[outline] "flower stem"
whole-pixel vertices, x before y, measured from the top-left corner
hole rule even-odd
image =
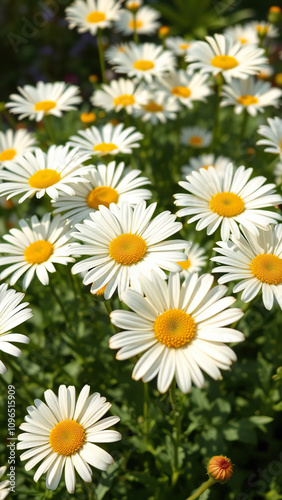
[[[245,136],[246,129],[248,120],[249,114],[245,108],[243,112],[243,117],[242,121],[240,135],[239,133],[238,140],[237,149],[240,155],[241,145],[241,144]]]
[[[173,412],[174,420],[173,440],[174,452],[174,459],[172,475],[171,482],[173,487],[175,485],[178,479],[179,473],[179,463],[178,458],[180,430],[180,425],[179,412],[177,408],[176,393],[176,384],[174,379],[169,390],[170,400]]]
[[[133,37],[135,44],[139,45],[139,39],[137,31],[136,20],[136,12],[137,11],[133,12]]]
[[[147,436],[148,430],[148,412],[149,394],[149,384],[144,382],[144,392],[143,409],[144,427],[144,434],[146,434]]]
[[[223,83],[223,79],[221,75],[220,76],[219,74],[220,78],[218,77],[216,81],[217,86],[216,101],[214,116],[214,121],[212,135],[212,142],[211,144],[212,152],[215,146],[218,133],[219,129],[219,113],[220,109],[221,91]]]
[[[51,116],[49,115],[45,115],[43,120],[44,122],[45,128],[49,137],[50,140],[53,145],[55,143],[55,139],[51,123]]]
[[[49,287],[50,285],[51,292],[54,296],[62,312],[65,319],[66,325],[68,328],[70,324],[70,323],[69,319],[62,301],[57,292],[50,278],[49,283]]]
[[[105,66],[104,53],[102,41],[102,33],[101,28],[98,28],[97,33],[97,37],[99,56],[100,64],[102,79],[103,83],[107,83],[106,75],[105,70]]]
[[[193,494],[189,496],[186,500],[193,500],[197,499],[200,495],[208,489],[214,484],[216,483],[216,480],[214,478],[210,477],[207,481],[202,484]]]

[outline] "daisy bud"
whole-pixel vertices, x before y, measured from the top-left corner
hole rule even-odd
[[[131,11],[132,12],[136,12],[142,4],[143,2],[140,0],[129,0],[125,3],[125,7]]]
[[[280,21],[281,19],[281,8],[278,6],[272,6],[269,8],[268,15],[268,21],[271,23],[276,23]]]
[[[158,34],[160,38],[164,38],[168,36],[170,32],[170,28],[167,26],[161,26],[159,29]]]
[[[90,83],[96,83],[98,80],[98,76],[96,74],[93,74],[89,75],[88,79]]]
[[[96,120],[96,116],[95,113],[91,112],[86,113],[86,112],[82,113],[81,112],[80,118],[81,122],[86,124],[94,122]]]
[[[233,473],[233,467],[230,459],[224,456],[219,455],[221,456],[213,456],[210,460],[207,467],[208,474],[214,479],[218,482],[222,484],[229,480],[231,477]]]
[[[274,79],[276,84],[279,86],[282,86],[282,73],[277,73],[279,74],[276,74]]]

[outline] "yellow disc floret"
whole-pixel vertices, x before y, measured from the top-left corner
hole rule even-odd
[[[138,29],[142,27],[144,23],[142,21],[136,20],[130,20],[128,24],[128,27],[133,30]]]
[[[238,66],[239,63],[238,62],[234,57],[226,55],[217,55],[211,60],[211,64],[215,67],[219,68],[223,70],[228,70]]]
[[[147,249],[147,245],[143,238],[135,234],[125,233],[112,240],[109,246],[109,253],[110,257],[120,264],[125,265],[131,265],[141,260],[145,254]]]
[[[278,285],[282,283],[282,259],[275,255],[271,254],[262,254],[257,256],[250,262],[250,268],[253,275],[259,280],[264,283],[271,285]]]
[[[90,208],[98,209],[99,205],[103,205],[107,207],[108,208],[111,202],[112,203],[117,203],[118,199],[118,194],[116,190],[110,187],[106,186],[99,186],[94,189],[88,194],[87,199],[87,203]]]
[[[209,205],[212,212],[216,213],[220,216],[227,217],[233,217],[238,215],[242,213],[245,208],[245,204],[240,196],[231,192],[224,192],[215,194],[210,200]]]
[[[31,264],[42,264],[42,263],[47,261],[51,256],[53,254],[54,250],[52,243],[48,241],[44,240],[40,240],[32,243],[25,249],[24,254],[25,261],[26,261]]]
[[[247,106],[251,105],[256,104],[258,103],[258,99],[254,96],[250,95],[243,95],[239,97],[238,96],[237,102],[242,105]]]
[[[34,109],[36,111],[43,111],[46,113],[52,109],[56,107],[56,103],[55,101],[51,101],[47,100],[45,101],[41,101],[35,104]]]
[[[86,20],[87,22],[92,23],[98,23],[104,21],[106,18],[105,12],[93,11],[87,15]]]
[[[154,113],[160,112],[163,111],[163,106],[156,103],[157,102],[151,101],[148,104],[144,105],[144,109],[149,112]]]
[[[104,142],[94,146],[93,149],[94,151],[98,151],[104,153],[112,152],[113,151],[119,148],[118,147],[118,146],[113,143],[104,143]]]
[[[146,60],[136,60],[133,65],[135,69],[142,71],[147,71],[152,69],[156,66],[155,65],[152,61]]]
[[[156,319],[153,327],[157,340],[168,347],[173,348],[178,348],[183,346],[190,342],[194,336],[196,331],[196,326],[192,317],[181,309],[169,309],[158,316]]]
[[[7,161],[11,160],[15,157],[17,153],[15,149],[11,148],[12,149],[7,149],[1,152],[0,155],[0,161]]]
[[[189,140],[189,144],[193,146],[201,146],[203,142],[203,139],[201,137],[197,136],[191,136]]]
[[[73,420],[66,419],[66,420],[59,422],[52,430],[49,438],[51,446],[54,452],[65,456],[69,456],[77,452],[83,445],[85,438],[85,431],[82,425],[77,422]]]
[[[182,98],[186,98],[190,97],[191,93],[191,92],[187,87],[183,86],[177,86],[172,88],[171,93],[177,97]]]
[[[191,262],[189,258],[185,261],[181,261],[177,262],[178,266],[179,264],[183,270],[186,270],[190,268],[191,264]]]
[[[29,183],[30,187],[38,189],[44,189],[49,187],[59,182],[61,178],[61,174],[56,171],[52,169],[44,169],[38,171],[32,175],[29,179]]]
[[[126,107],[124,106],[132,105],[135,103],[135,99],[133,95],[128,94],[124,94],[114,99],[114,101],[113,101],[115,106],[121,106]]]

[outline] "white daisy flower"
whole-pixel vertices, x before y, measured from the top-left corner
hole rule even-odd
[[[227,244],[222,242],[218,242],[219,247],[214,248],[220,255],[210,259],[224,265],[213,269],[213,272],[223,274],[217,282],[222,283],[241,280],[233,289],[234,294],[243,290],[241,297],[242,302],[248,302],[254,299],[257,294],[262,290],[262,297],[265,308],[269,310],[273,307],[275,298],[282,310],[282,223],[273,227],[272,226],[266,231],[260,231],[255,235],[245,229],[241,235],[237,238],[231,237],[233,244]]]
[[[124,128],[124,124],[119,124],[115,126],[109,123],[99,128],[92,126],[85,130],[78,131],[78,135],[72,136],[69,141],[70,146],[78,147],[81,154],[84,153],[100,156],[109,155],[115,155],[119,153],[126,154],[131,154],[133,148],[137,148],[140,147],[139,141],[143,139],[144,135],[136,131],[135,127]]]
[[[212,137],[212,133],[200,127],[185,127],[181,130],[180,139],[180,143],[190,147],[198,149],[208,147],[211,143]]]
[[[274,74],[274,70],[273,67],[269,66],[270,67],[265,67],[262,69],[260,71],[256,76],[255,74],[255,78],[266,81],[266,80],[270,80]]]
[[[185,165],[181,168],[182,175],[186,180],[186,176],[190,174],[193,170],[198,170],[201,168],[207,169],[211,166],[215,168],[219,175],[223,175],[226,165],[231,162],[231,159],[227,157],[221,156],[216,157],[214,154],[204,154],[197,157],[193,157],[189,159],[189,164]]]
[[[271,106],[278,107],[280,99],[282,95],[282,90],[277,88],[272,88],[270,83],[257,80],[253,77],[243,80],[232,79],[229,85],[224,85],[222,89],[222,95],[221,106],[228,106],[232,105],[235,106],[234,111],[236,114],[240,114],[244,109],[252,116],[256,116],[258,112],[263,112],[265,107]]]
[[[114,110],[118,112],[123,109],[129,114],[132,114],[133,110],[140,109],[142,105],[147,104],[149,100],[150,95],[149,91],[145,89],[143,85],[136,85],[132,80],[121,78],[118,80],[112,80],[109,85],[102,84],[102,89],[95,91],[90,100],[94,106],[101,107],[108,111]]]
[[[144,277],[142,281],[145,296],[133,290],[126,290],[122,295],[123,302],[135,312],[120,310],[111,312],[111,320],[113,324],[124,330],[110,338],[110,348],[119,350],[116,357],[121,361],[144,352],[135,365],[132,375],[133,379],[148,382],[157,376],[157,388],[162,393],[166,393],[174,377],[180,390],[184,393],[188,393],[193,383],[201,389],[204,385],[204,378],[202,370],[216,380],[222,379],[220,369],[229,369],[232,362],[236,360],[236,355],[224,342],[241,342],[244,338],[242,333],[226,326],[240,319],[243,315],[242,311],[237,308],[230,308],[236,299],[232,297],[221,298],[226,294],[227,287],[219,286],[212,288],[213,278],[209,273],[198,277],[197,273],[191,274],[181,286],[179,273],[169,275],[168,283],[157,276],[153,276],[149,279]]]
[[[74,386],[59,385],[58,397],[50,388],[43,393],[46,403],[38,399],[34,399],[34,405],[27,408],[28,415],[25,416],[25,422],[20,425],[20,429],[24,432],[18,436],[17,450],[27,450],[20,456],[20,460],[28,460],[24,467],[28,471],[41,463],[34,475],[34,481],[37,482],[43,474],[47,472],[46,481],[46,488],[52,490],[57,489],[64,469],[66,488],[70,494],[74,494],[76,481],[75,470],[83,480],[88,483],[92,482],[92,466],[100,470],[106,470],[114,461],[111,455],[95,443],[109,443],[118,441],[122,438],[119,432],[107,429],[119,422],[120,418],[114,416],[101,419],[111,407],[110,403],[97,392],[89,395],[90,385],[85,385],[76,400],[76,391]]]
[[[125,73],[129,77],[134,77],[138,79],[144,78],[149,84],[153,81],[153,77],[158,77],[168,71],[173,71],[175,66],[175,59],[171,52],[166,50],[164,51],[161,45],[157,45],[150,43],[146,43],[137,45],[131,41],[126,49],[113,59],[110,63],[115,65],[115,71],[118,73]]]
[[[181,37],[167,37],[165,40],[165,46],[170,50],[177,56],[183,56],[187,54],[187,51],[191,46],[194,42],[193,40],[189,40],[189,41]]]
[[[186,261],[176,262],[181,266],[182,270],[180,274],[184,277],[186,277],[192,273],[201,271],[204,266],[206,265],[207,257],[205,254],[205,250],[198,245],[200,244],[194,243],[190,248],[186,249],[184,253],[188,257]]]
[[[151,198],[152,194],[148,189],[144,189],[143,186],[150,183],[148,178],[140,176],[141,170],[125,170],[125,166],[124,162],[117,164],[114,160],[107,165],[100,164],[96,167],[90,165],[91,169],[84,177],[87,179],[87,183],[79,184],[76,185],[74,196],[60,196],[58,200],[54,205],[55,208],[54,213],[60,213],[65,212],[63,219],[68,219],[69,224],[74,225],[81,222],[89,216],[89,214],[97,210],[100,204],[108,208],[111,203],[115,203],[120,204],[126,201],[131,206],[137,205],[143,200],[147,200]]]
[[[279,37],[279,29],[272,24],[266,21],[254,21],[250,23],[249,22],[247,26],[249,29],[253,29],[254,33],[258,36],[257,37],[259,43],[260,38],[265,38],[263,37],[270,38],[275,38]]]
[[[211,88],[206,83],[209,76],[200,74],[188,75],[186,71],[180,70],[160,77],[159,78],[161,89],[164,90],[174,97],[176,101],[180,102],[189,108],[193,108],[193,101],[206,101],[205,97],[212,94]]]
[[[10,480],[0,481],[0,500],[4,500],[10,492],[9,486],[10,486]],[[2,466],[1,468],[0,466],[0,480],[5,473],[7,468],[6,466]]]
[[[258,45],[259,41],[257,32],[253,29],[253,25],[251,27],[249,22],[248,24],[242,25],[239,24],[231,27],[226,28],[224,31],[224,35],[228,37],[234,42],[239,42],[243,45]]]
[[[29,338],[23,334],[15,333],[10,333],[11,330],[32,317],[32,313],[31,309],[27,307],[30,304],[21,302],[24,297],[24,293],[19,293],[12,289],[8,289],[8,284],[2,284],[0,287],[0,350],[11,355],[18,357],[22,354],[19,348],[14,346],[11,342],[22,343],[26,344],[29,343]],[[0,374],[2,375],[6,372],[6,368],[3,362],[0,359]],[[0,486],[0,492],[1,490],[1,484]]]
[[[150,7],[146,6],[141,6],[134,15],[131,11],[125,9],[121,10],[119,18],[115,24],[117,31],[118,31],[125,35],[132,35],[135,31],[141,35],[148,35],[153,34],[159,29],[160,23],[156,21],[160,18],[160,13],[154,9]]]
[[[165,124],[169,120],[173,120],[175,119],[180,108],[178,103],[173,96],[168,96],[167,92],[161,91],[155,91],[151,96],[147,104],[143,105],[140,110],[135,110],[134,113],[135,116],[142,116],[142,121],[151,121],[154,125],[160,122]]]
[[[196,230],[207,228],[207,235],[213,234],[220,225],[222,241],[228,241],[231,232],[238,238],[240,233],[238,225],[246,228],[254,234],[258,234],[258,229],[266,230],[270,224],[275,223],[282,218],[277,212],[262,210],[262,208],[274,206],[282,202],[282,197],[274,192],[275,184],[264,184],[266,178],[261,176],[249,180],[254,169],[241,166],[234,171],[233,164],[228,164],[225,169],[224,176],[220,176],[214,168],[202,169],[193,172],[187,176],[187,181],[178,184],[191,194],[175,194],[175,205],[187,207],[177,211],[177,216],[192,216],[187,223],[197,221]]]
[[[277,117],[267,119],[268,125],[261,125],[258,130],[258,133],[267,139],[262,139],[257,142],[257,145],[262,145],[267,146],[264,151],[275,154],[282,154],[282,119],[278,117]]]
[[[128,9],[132,10],[136,10],[143,5],[143,1],[141,0],[127,0],[125,3],[125,7]]]
[[[14,132],[11,128],[5,132],[0,132],[0,168],[6,165],[11,161],[17,162],[22,156],[25,152],[34,150],[36,142],[35,136],[24,129],[20,129]]]
[[[36,86],[26,85],[22,88],[18,86],[18,90],[21,95],[11,93],[10,98],[12,102],[8,102],[6,106],[11,113],[18,114],[20,120],[27,117],[31,120],[41,121],[45,115],[53,115],[61,118],[63,112],[77,109],[77,104],[82,103],[82,98],[78,95],[79,91],[78,87],[74,85],[67,85],[65,82],[45,83],[41,81],[36,84]]]
[[[282,161],[279,161],[275,166],[274,171],[275,181],[277,185],[278,185],[282,184]]]
[[[200,70],[201,73],[211,73],[214,75],[221,73],[228,83],[232,77],[242,79],[246,78],[250,75],[258,74],[263,65],[267,63],[267,59],[264,55],[264,49],[259,48],[252,46],[244,46],[239,42],[233,42],[232,39],[221,34],[215,34],[214,37],[207,36],[205,41],[199,41],[194,43],[189,50],[185,59],[190,62],[189,71]]]
[[[89,31],[92,35],[96,35],[98,28],[104,29],[111,27],[112,21],[119,19],[121,5],[119,1],[113,0],[77,0],[66,9],[66,18],[69,24],[69,29],[77,28],[79,33],[83,33]]]
[[[72,195],[75,191],[70,185],[79,182],[83,182],[82,175],[87,171],[88,167],[82,166],[82,163],[90,158],[90,154],[78,152],[78,148],[69,150],[69,146],[58,146],[52,145],[45,154],[39,147],[35,149],[34,153],[27,152],[16,162],[10,161],[1,172],[0,170],[0,178],[3,182],[0,185],[0,195],[5,195],[8,199],[14,196],[24,193],[18,202],[21,203],[26,199],[35,195],[39,199],[46,194],[56,200],[60,191]]]
[[[146,203],[142,202],[132,209],[128,203],[123,203],[120,207],[112,203],[109,208],[100,205],[99,210],[90,214],[91,220],[85,220],[83,224],[76,224],[77,231],[71,234],[86,245],[77,244],[72,246],[72,255],[88,255],[88,258],[74,265],[72,270],[73,274],[88,271],[83,281],[85,285],[92,283],[92,292],[94,293],[107,284],[105,291],[105,299],[110,298],[118,287],[119,296],[129,285],[141,292],[140,276],[145,275],[155,270],[164,280],[167,276],[162,270],[180,271],[181,267],[175,262],[187,259],[182,250],[190,244],[182,240],[166,240],[172,235],[179,231],[182,227],[181,223],[175,222],[176,216],[167,211],[160,214],[151,220],[157,204],[153,203],[146,208]]]
[[[0,254],[8,254],[8,256],[0,256],[0,266],[5,266],[5,268],[0,274],[0,280],[6,279],[11,273],[10,284],[12,285],[16,283],[20,277],[24,274],[23,283],[23,289],[27,289],[35,273],[40,281],[44,285],[48,285],[49,281],[48,273],[54,273],[56,270],[54,264],[61,264],[66,265],[70,262],[74,262],[73,258],[69,257],[70,251],[70,234],[68,226],[62,221],[60,216],[58,215],[51,220],[51,214],[45,214],[40,222],[37,216],[32,216],[29,223],[22,218],[19,222],[20,229],[12,228],[7,235],[2,236],[9,243],[0,243]]]
[[[124,53],[129,47],[128,43],[120,43],[118,44],[109,46],[105,51],[105,59],[113,64],[113,61],[121,54],[119,53]]]

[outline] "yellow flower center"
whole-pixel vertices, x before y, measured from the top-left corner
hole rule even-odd
[[[84,112],[86,113],[82,113],[81,112],[80,119],[82,123],[90,123],[95,121],[96,120],[96,116],[95,113],[91,112],[88,113]]]
[[[118,149],[118,145],[117,147],[114,143],[105,143],[103,142],[93,147],[93,150],[105,153],[111,152],[114,150]]]
[[[156,103],[157,102],[151,101],[148,104],[144,105],[144,109],[149,112],[154,113],[155,113],[159,112],[163,110],[163,106]]]
[[[215,167],[214,165],[204,165],[200,168],[205,168],[203,169],[208,170],[209,166],[210,167],[216,168]]]
[[[245,38],[241,37],[238,39],[241,43],[242,44],[246,44],[248,40]]]
[[[190,268],[191,264],[191,262],[189,258],[185,261],[183,261],[177,262],[178,266],[179,264],[183,270],[186,270]]]
[[[236,216],[240,214],[244,211],[245,207],[244,203],[241,197],[231,192],[223,192],[215,194],[210,200],[209,205],[211,210],[216,213],[220,216],[227,217],[232,217]]]
[[[146,60],[136,60],[133,65],[135,69],[142,71],[147,71],[152,69],[156,66],[155,65],[152,61]]]
[[[189,144],[193,146],[198,146],[202,145],[203,141],[203,139],[201,137],[197,136],[191,136],[189,140]]]
[[[184,346],[190,341],[191,341],[195,334],[196,328],[195,322],[191,316],[182,310],[176,309],[169,309],[158,316],[155,321],[153,328],[158,341],[170,348],[178,348]]]
[[[49,437],[50,443],[52,448],[54,452],[65,456],[69,456],[77,452],[83,445],[85,438],[85,431],[82,425],[77,422],[73,420],[66,419],[66,420],[59,422],[52,430]]]
[[[190,96],[191,94],[191,92],[187,87],[183,86],[175,86],[171,91],[172,94],[180,98],[186,98]]]
[[[120,52],[124,53],[125,51],[123,47],[119,47],[117,48],[118,52]]]
[[[48,241],[44,240],[40,240],[33,243],[32,243],[25,249],[24,254],[25,261],[26,261],[31,264],[40,264],[47,261],[53,253],[54,251],[53,245]]]
[[[282,283],[282,259],[275,255],[269,254],[262,254],[257,256],[250,262],[250,268],[253,275],[259,280],[264,283],[272,285],[278,285]]]
[[[98,290],[94,295],[95,295],[99,296],[104,295],[105,290],[107,285],[105,285],[99,289]]]
[[[256,28],[257,31],[260,36],[266,36],[268,32],[268,26],[265,26],[257,25]]]
[[[142,27],[144,23],[142,21],[136,20],[130,20],[129,24],[128,22],[128,27],[131,29],[135,30]]]
[[[215,67],[220,68],[223,70],[228,70],[238,66],[239,63],[238,62],[234,57],[225,55],[217,55],[219,56],[215,56],[211,61],[211,64]]]
[[[146,252],[147,248],[146,242],[142,238],[136,234],[126,233],[119,236],[112,240],[109,246],[109,253],[110,257],[118,263],[125,265],[131,265],[141,260]]]
[[[180,43],[182,44],[179,44],[179,48],[182,50],[185,50],[189,48],[190,46],[190,44],[186,43],[188,44],[184,43]]]
[[[127,4],[127,8],[131,10],[135,10],[139,8],[139,4],[135,2],[131,2],[128,6]]]
[[[45,100],[47,101],[41,101],[35,104],[34,109],[36,111],[43,111],[46,113],[52,109],[56,107],[56,103],[55,101],[51,101]]]
[[[92,23],[98,23],[104,21],[106,18],[105,12],[93,11],[87,15],[86,20],[87,22]]]
[[[90,208],[98,209],[99,205],[103,205],[107,207],[108,208],[111,202],[112,203],[117,203],[118,199],[118,194],[116,190],[110,187],[106,186],[99,186],[94,189],[88,194],[87,199],[87,203]]]
[[[238,103],[243,105],[246,106],[259,103],[258,102],[258,100],[255,96],[249,95],[243,95],[239,97],[238,96],[237,102],[238,100]]]
[[[7,149],[1,152],[0,155],[0,161],[6,161],[11,160],[15,157],[17,153],[15,149],[11,148],[12,149]]]
[[[126,107],[124,106],[132,105],[135,103],[135,99],[133,95],[128,94],[124,94],[114,99],[114,105],[117,106],[121,106]]]
[[[61,174],[56,171],[52,169],[44,169],[38,171],[32,175],[29,179],[29,183],[30,187],[39,189],[43,189],[53,185],[59,182],[61,178]]]

